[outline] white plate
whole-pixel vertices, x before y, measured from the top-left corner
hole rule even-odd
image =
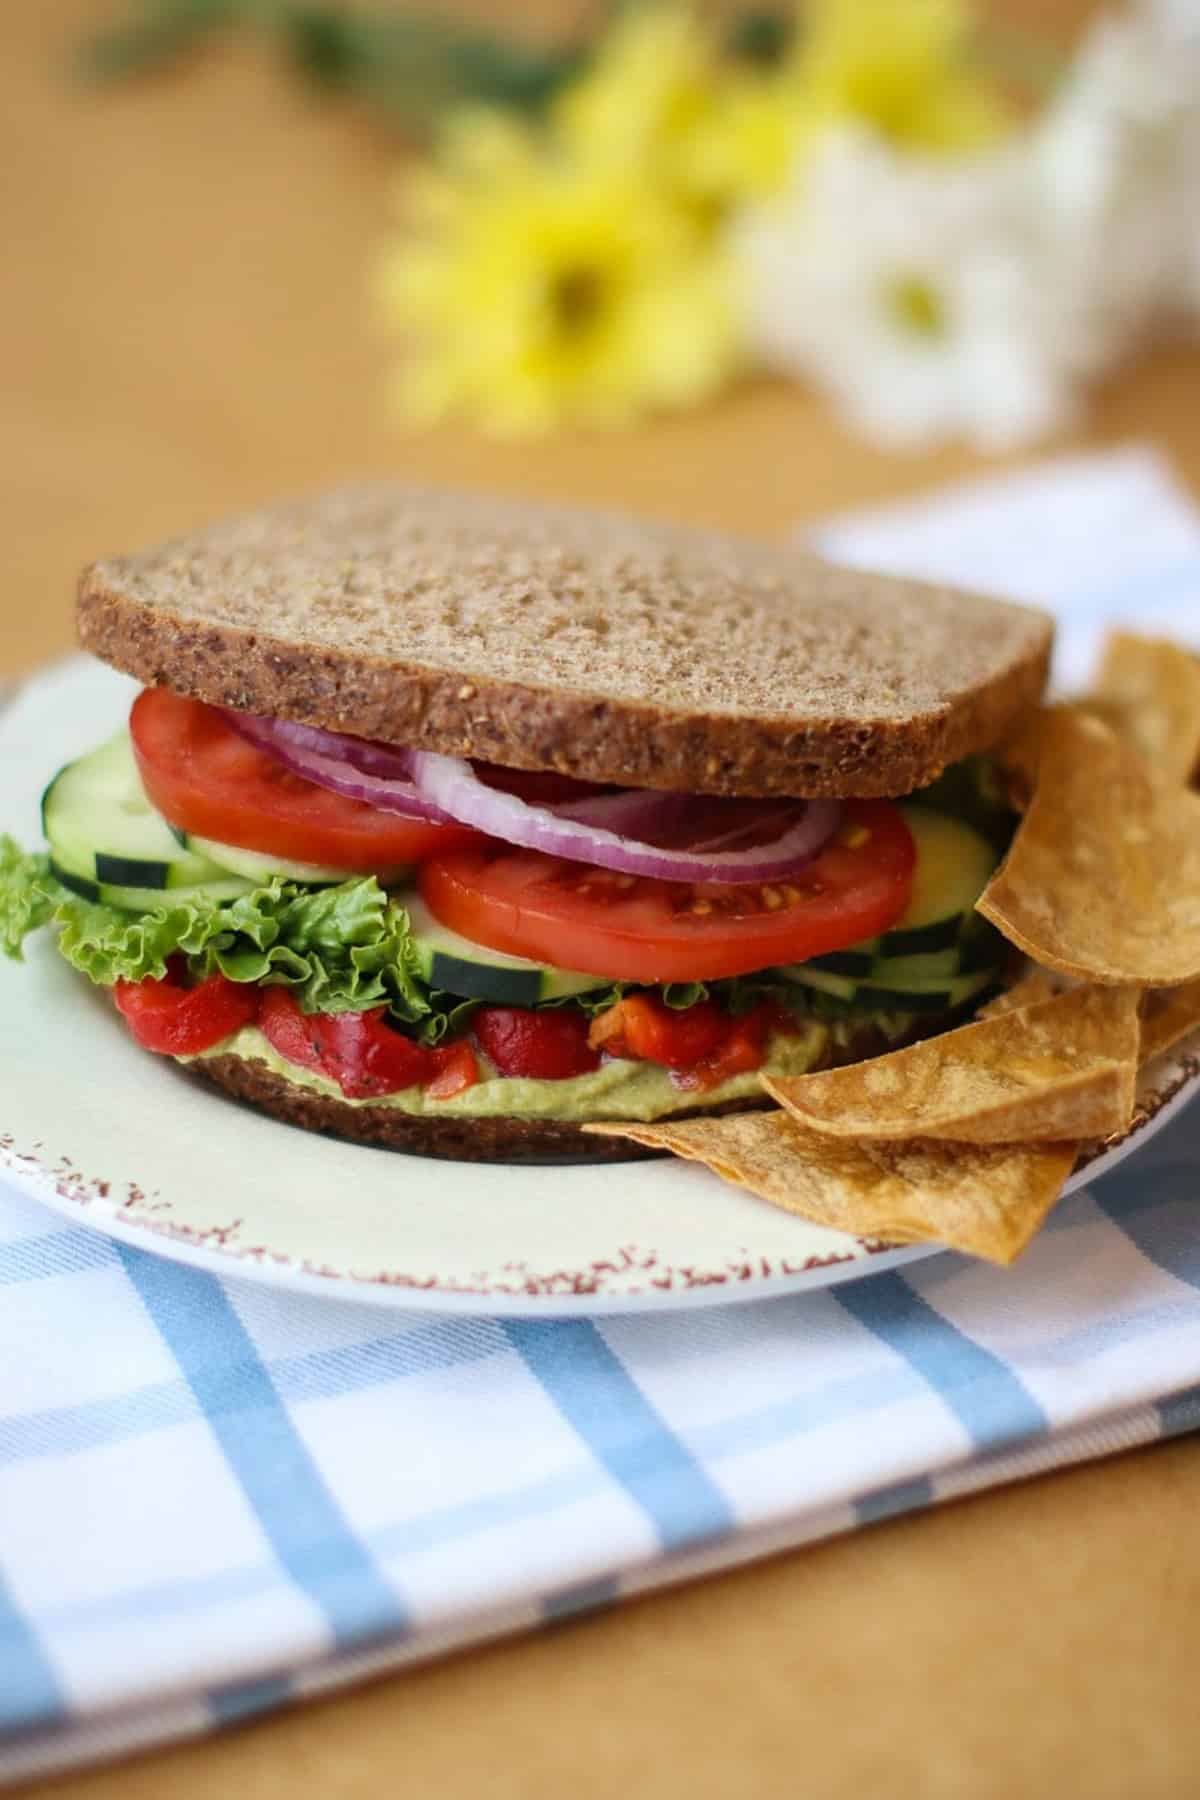
[[[0,1160],[18,1187],[59,1211],[129,1243],[230,1275],[394,1307],[554,1315],[648,1309],[755,1298],[843,1281],[937,1252],[927,1246],[890,1251],[804,1222],[721,1183],[701,1168],[678,1162],[535,1168],[443,1162],[348,1145],[292,1129],[235,1105],[132,1044],[104,996],[71,971],[45,940],[34,939],[25,964],[3,965],[0,978]],[[37,797],[52,771],[117,725],[126,709],[132,685],[98,665],[76,658],[29,683],[0,723],[4,799],[0,824],[31,844],[38,836]],[[1158,1065],[1131,1135],[1071,1179],[1074,1186],[1131,1153],[1200,1087],[1200,1059],[1180,1054]]]

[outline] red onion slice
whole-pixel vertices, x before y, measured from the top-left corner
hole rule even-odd
[[[650,790],[631,789],[569,802],[555,803],[543,809],[559,819],[592,828],[610,831],[624,837],[636,837],[640,831],[658,832],[670,823],[683,797]]]
[[[320,787],[402,817],[434,823],[453,823],[453,818],[420,792],[408,775],[408,753],[315,728],[223,709],[226,720],[240,735],[292,771]]]
[[[683,882],[753,883],[783,879],[805,866],[836,830],[841,810],[837,801],[823,800],[796,803],[715,801],[671,794],[652,795],[658,810],[641,815],[640,829],[677,839],[675,847],[640,841],[602,824],[600,808],[625,796],[598,796],[567,809],[536,807],[484,784],[467,761],[413,750],[408,759],[415,785],[424,798],[457,820],[508,843],[620,872]],[[713,835],[713,815],[719,811],[724,829]]]
[[[752,883],[783,879],[798,872],[817,853],[838,826],[841,808],[836,801],[754,801],[718,799],[637,789],[591,794],[549,805],[533,804],[486,782],[466,760],[398,748],[305,725],[226,710],[223,715],[239,734],[297,774],[321,787],[395,815],[437,823],[460,823],[508,843],[615,871],[683,882]]]
[[[336,762],[345,762],[357,769],[391,779],[409,780],[408,751],[367,739],[338,733],[292,721],[279,720],[222,709],[227,720],[240,734],[282,760],[285,751],[324,756]]]

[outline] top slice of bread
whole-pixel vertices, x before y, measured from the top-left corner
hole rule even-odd
[[[372,483],[261,510],[131,556],[95,562],[82,576],[77,613],[83,645],[136,678],[226,706],[445,753],[629,785],[721,794],[868,796],[904,794],[934,779],[946,764],[997,742],[1043,691],[1053,630],[1044,614],[932,585],[837,569],[805,554],[702,531],[577,510]]]

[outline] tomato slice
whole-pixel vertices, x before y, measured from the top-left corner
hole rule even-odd
[[[285,769],[280,763],[239,736],[218,709],[160,688],[144,690],[135,700],[130,717],[130,731],[141,778],[149,799],[170,823],[183,830],[241,848],[350,871],[382,870],[412,863],[435,852],[477,840],[477,834],[465,827],[435,825],[403,818],[323,789]]]
[[[791,881],[741,886],[681,883],[617,874],[488,841],[431,858],[418,873],[421,896],[441,924],[484,946],[553,965],[645,984],[722,978],[801,960],[847,946],[888,929],[907,907],[916,857],[915,845],[899,810],[887,801],[848,801],[839,830],[819,854]]]
[[[188,1055],[207,1050],[253,1020],[258,1006],[258,993],[252,985],[234,983],[218,971],[196,985],[188,988],[172,974],[161,980],[149,977],[139,981],[115,981],[113,996],[136,1041],[144,1048],[163,1054]]]

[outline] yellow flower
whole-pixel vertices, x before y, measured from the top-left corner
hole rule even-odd
[[[659,0],[623,11],[600,43],[586,71],[558,97],[540,129],[495,110],[466,110],[450,119],[434,162],[408,183],[408,230],[388,256],[383,287],[388,316],[410,341],[400,392],[407,412],[427,420],[462,411],[496,432],[525,434],[565,423],[621,424],[646,411],[688,405],[716,391],[740,362],[740,308],[725,223],[746,203],[778,193],[811,144],[832,125],[854,121],[894,143],[936,152],[973,149],[999,131],[1005,117],[992,88],[969,60],[967,0],[805,0],[791,46],[774,66],[758,67],[733,55],[690,0]]]
[[[586,72],[566,89],[553,108],[553,129],[571,153],[647,169],[664,157],[668,164],[713,106],[716,78],[716,56],[710,37],[689,6],[662,4],[631,8],[620,15],[601,42]]]
[[[719,221],[738,202],[775,191],[788,171],[798,130],[800,103],[790,71],[782,80],[776,71],[757,71],[723,53],[721,43],[691,5],[661,1],[627,10],[606,35],[586,73],[568,88],[553,108],[552,127],[571,154],[584,160],[621,164],[678,197],[702,230]]]
[[[967,0],[809,0],[797,53],[797,74],[805,113],[829,123],[853,117],[895,144],[944,154],[972,150],[998,137],[1009,119],[996,87],[972,64],[969,39],[972,20]]]
[[[528,131],[490,117],[458,122],[439,168],[421,184],[416,200],[423,230],[405,234],[390,253],[383,274],[384,299],[390,321],[410,337],[412,354],[401,377],[401,398],[408,414],[428,421],[462,411],[499,434],[542,432],[563,423],[618,424],[648,410],[688,405],[712,393],[732,371],[737,355],[736,310],[724,252],[700,241],[691,222],[634,169],[573,160]]]
[[[723,82],[715,105],[686,143],[680,146],[678,161],[682,183],[702,200],[717,218],[726,216],[744,201],[769,198],[783,186],[802,143],[818,122],[797,83],[790,63],[777,71],[764,72],[730,70]]]
[[[587,71],[560,98],[552,111],[552,129],[574,157],[624,166],[678,197],[704,229],[720,222],[741,203],[777,193],[803,152],[828,126],[853,120],[897,144],[939,152],[974,150],[997,136],[1008,120],[995,86],[970,60],[971,13],[967,0],[809,0],[797,10],[792,46],[776,66],[760,68],[731,55],[692,3],[659,0],[624,12],[602,41]]]

